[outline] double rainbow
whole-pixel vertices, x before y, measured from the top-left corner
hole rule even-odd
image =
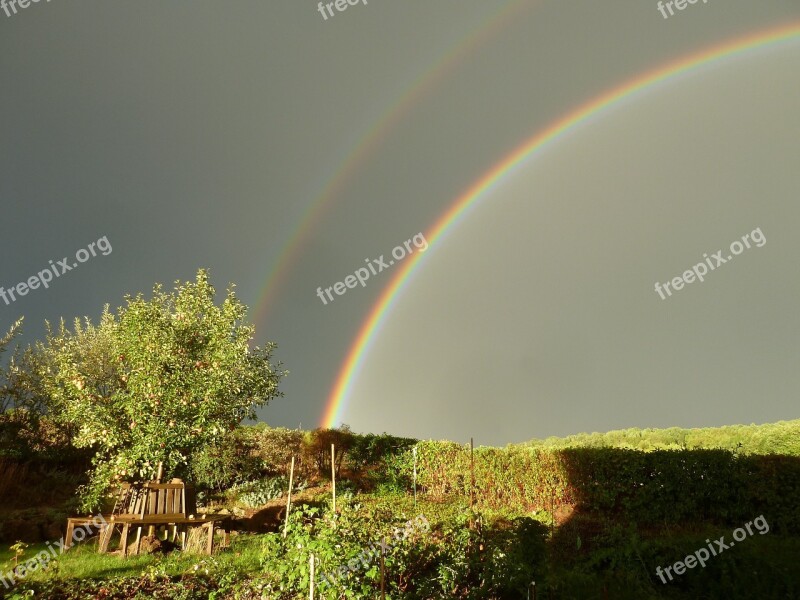
[[[437,221],[425,237],[432,246],[464,215],[466,210],[484,196],[500,180],[526,159],[560,136],[602,111],[610,108],[622,100],[653,86],[710,63],[762,47],[788,42],[800,37],[800,21],[752,33],[672,61],[636,77],[584,104],[537,133],[507,155],[457,198]],[[321,427],[335,427],[346,405],[350,391],[369,350],[399,294],[421,261],[422,254],[416,253],[407,258],[386,287],[362,324],[346,356],[327,402],[322,420]]]

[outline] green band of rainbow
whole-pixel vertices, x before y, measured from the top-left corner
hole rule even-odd
[[[800,36],[800,21],[746,35],[675,60],[638,76],[584,104],[536,134],[514,150],[493,167],[459,197],[437,221],[425,237],[432,247],[470,206],[478,200],[515,167],[545,145],[599,112],[634,94],[654,85],[711,62],[764,46],[788,41]],[[349,392],[367,354],[393,303],[421,260],[422,254],[416,253],[407,258],[375,303],[360,328],[340,370],[327,403],[321,423],[322,427],[335,427],[342,411],[345,407]]]

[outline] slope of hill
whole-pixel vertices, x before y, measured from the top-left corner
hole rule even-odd
[[[597,448],[606,447],[642,450],[646,451],[664,449],[723,449],[748,454],[782,454],[796,456],[800,455],[800,419],[757,425],[733,425],[717,427],[684,429],[675,427],[662,429],[643,429],[633,428],[602,433],[583,433],[562,437],[549,437],[543,440],[532,440],[519,446],[543,448]]]

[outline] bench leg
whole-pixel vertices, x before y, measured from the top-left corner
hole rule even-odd
[[[74,524],[72,521],[68,521],[66,534],[65,536],[64,549],[67,550],[71,548],[72,537],[74,532]]]
[[[136,540],[135,547],[135,553],[137,556],[140,552],[141,545],[141,541],[142,527],[138,527],[137,530]]]
[[[213,552],[213,538],[215,530],[214,521],[210,521],[207,525],[208,529],[208,536],[206,550],[206,554],[211,556]]]
[[[130,525],[127,523],[123,525],[121,535],[121,554],[123,557],[127,556],[127,548],[128,544],[127,543]]]
[[[102,554],[108,552],[108,547],[116,525],[114,523],[110,523],[101,527],[100,539],[98,551]]]

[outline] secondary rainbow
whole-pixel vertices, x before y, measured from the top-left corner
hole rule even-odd
[[[378,145],[402,120],[418,101],[445,79],[448,71],[453,71],[475,49],[498,34],[522,12],[532,7],[527,0],[511,0],[493,13],[491,17],[478,25],[456,43],[431,67],[409,86],[396,102],[386,109],[367,132],[353,145],[353,149],[342,162],[328,181],[320,195],[305,210],[297,226],[267,269],[262,290],[258,294],[254,319],[257,324],[264,323],[279,291],[283,288],[291,269],[299,260],[305,247],[305,243],[318,226],[335,199],[340,196],[348,182],[374,154]]]
[[[527,158],[550,142],[598,113],[620,101],[649,87],[712,62],[758,48],[789,41],[800,37],[800,21],[759,31],[714,46],[670,62],[636,77],[582,105],[537,133],[507,155],[464,192],[437,221],[425,237],[433,247],[464,213],[500,180]],[[408,256],[371,309],[359,330],[340,370],[326,405],[321,424],[322,427],[335,427],[341,413],[345,407],[349,392],[367,353],[399,293],[412,274],[424,255],[419,253]]]

